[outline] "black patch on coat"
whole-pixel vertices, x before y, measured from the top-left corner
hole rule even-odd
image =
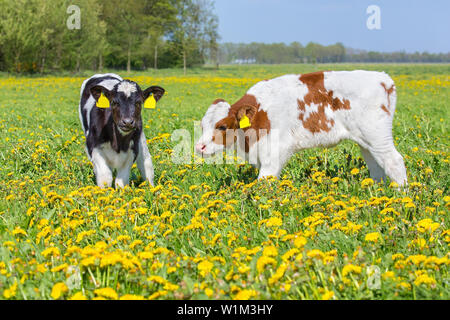
[[[85,129],[85,130],[89,130],[88,125],[88,120],[87,122],[88,117],[86,108],[84,108],[90,96],[91,96],[90,89],[95,86],[106,80],[116,80],[117,82],[121,82],[121,80],[117,78],[110,76],[106,76],[104,77],[92,78],[88,80],[85,86],[81,95],[80,103],[82,116],[83,125]]]

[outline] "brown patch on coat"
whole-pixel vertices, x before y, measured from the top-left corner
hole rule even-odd
[[[318,133],[322,131],[329,132],[334,125],[334,119],[328,119],[325,113],[325,108],[330,107],[333,111],[342,110],[351,110],[350,101],[346,99],[342,101],[338,98],[333,96],[333,90],[326,90],[324,83],[324,72],[313,72],[315,73],[304,74],[299,77],[300,81],[308,86],[308,93],[304,96],[303,100],[298,99],[298,105],[300,112],[299,118],[302,122],[304,127],[312,133]],[[311,112],[306,120],[305,118],[306,106],[312,104],[318,105],[317,112]]]
[[[318,133],[321,131],[329,132],[334,125],[334,120],[327,118],[324,111],[324,107],[318,106],[318,112],[311,112],[306,120],[304,119],[306,110],[306,106],[305,102],[298,99],[298,105],[301,112],[299,118],[302,122],[304,127],[308,130],[313,133]]]
[[[256,136],[256,142],[254,139],[250,140],[250,136],[246,135],[245,140],[245,149],[247,153],[250,147],[266,134],[270,133],[270,120],[269,120],[266,112],[260,109],[260,105],[254,95],[246,94],[244,96],[231,106],[227,117],[217,122],[216,124],[213,138],[213,142],[218,142],[218,144],[228,145],[236,141],[237,137],[235,130],[239,129],[239,121],[245,114],[249,118],[251,125],[250,127],[242,129],[245,133],[250,129],[255,130]],[[228,130],[234,130],[234,141],[226,141],[226,131],[218,129],[224,127]]]
[[[213,136],[212,141],[217,144],[222,144],[225,146],[227,146],[233,143],[235,139],[228,139],[230,141],[227,141],[227,134],[227,130],[236,128],[236,123],[234,119],[231,117],[226,117],[216,123],[214,133],[213,131]],[[220,130],[220,128],[225,126],[226,130]]]
[[[391,87],[391,88],[388,89],[386,84],[383,82],[381,82],[381,86],[385,89],[386,93],[389,95],[394,91],[395,87],[394,83]]]
[[[394,84],[388,89],[386,84],[383,82],[381,82],[381,85],[384,89],[387,95],[388,104],[387,109],[385,105],[383,105],[381,106],[382,110],[386,112],[389,116],[391,114],[389,110],[391,110],[391,105],[390,107],[391,102],[390,99],[390,95],[394,92],[395,88],[395,86]]]
[[[390,115],[390,111],[389,111],[384,104],[383,106],[382,104],[381,109],[389,115]]]

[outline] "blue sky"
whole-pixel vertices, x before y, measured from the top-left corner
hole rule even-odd
[[[360,49],[382,51],[386,52],[397,51],[413,52],[417,51],[440,52],[450,52],[450,0],[348,0],[215,0],[216,13],[219,18],[219,32],[222,38],[219,42],[263,42],[267,43],[280,42],[289,43],[297,41],[305,45],[311,40],[325,45],[342,42],[345,46]],[[368,30],[366,23],[369,16],[366,12],[368,5],[379,5],[381,12],[381,30]]]

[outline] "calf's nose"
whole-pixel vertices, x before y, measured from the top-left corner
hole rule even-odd
[[[121,125],[128,128],[133,128],[135,124],[135,120],[132,118],[125,118],[121,120]]]
[[[206,145],[205,145],[201,143],[197,143],[195,147],[197,152],[200,153],[204,152],[206,148]]]

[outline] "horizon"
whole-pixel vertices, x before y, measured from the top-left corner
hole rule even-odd
[[[384,54],[397,53],[397,52],[409,54],[420,53],[420,54],[424,53],[435,54],[450,54],[450,51],[446,52],[431,52],[426,50],[420,51],[408,51],[402,50],[390,51],[368,50],[360,48],[356,48],[347,46],[343,43],[342,43],[346,50],[349,49],[362,52],[378,52]],[[218,42],[220,46],[221,45],[226,44],[228,43],[242,45],[240,44],[246,45],[253,44],[251,43],[256,43],[268,45],[273,44],[279,44],[281,43],[287,46],[291,45],[293,42],[297,42],[300,43],[304,48],[309,43],[302,43],[298,41],[295,41],[288,43],[284,42],[258,42],[254,41],[250,42],[235,42],[229,41],[231,42]],[[320,45],[327,46],[336,44],[337,42],[335,43],[325,44],[313,41],[310,42],[312,42]]]
[[[341,42],[346,49],[383,52],[381,53],[403,52],[407,53],[424,52],[436,54],[441,53],[445,54],[450,52],[450,41],[446,40],[450,31],[450,21],[446,16],[450,8],[450,2],[443,0],[437,0],[430,3],[418,0],[407,1],[403,0],[392,2],[384,0],[347,0],[339,3],[331,0],[324,0],[313,3],[301,0],[215,0],[215,12],[219,19],[219,43],[239,43],[248,44],[253,42],[269,44],[274,43],[283,43],[287,45],[293,42],[299,42],[304,46],[311,41],[326,46]],[[367,21],[373,15],[373,11],[367,14],[367,10],[370,5],[377,5],[380,10],[379,29],[368,30]],[[321,28],[315,27],[319,18]],[[295,15],[299,13],[300,20]]]

